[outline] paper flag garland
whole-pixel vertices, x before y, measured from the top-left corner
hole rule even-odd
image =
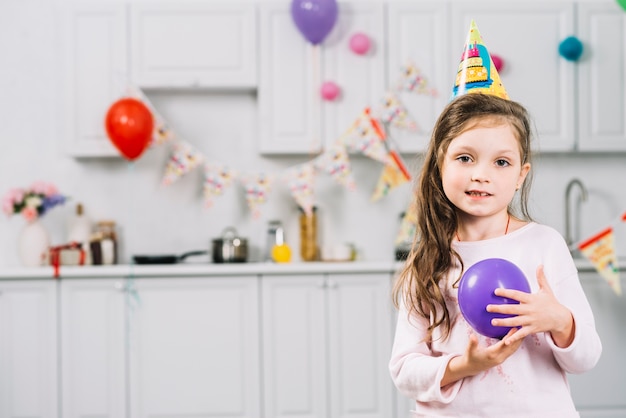
[[[416,67],[412,62],[402,68],[401,73],[402,74],[397,84],[396,89],[402,91],[414,92],[414,93],[433,96],[437,96],[437,91],[433,88],[429,87],[427,79],[422,75],[420,69]]]
[[[288,180],[288,186],[292,196],[296,202],[308,216],[312,216],[312,210],[314,203],[314,182],[316,173],[314,164],[310,163],[299,165],[288,170],[286,176]]]
[[[356,120],[344,138],[352,149],[357,150],[369,157],[388,165],[391,162],[384,144],[383,145],[384,133],[378,123],[370,114],[370,109],[366,108]]]
[[[166,186],[171,184],[192,170],[204,161],[203,155],[195,149],[192,145],[185,141],[180,141],[173,145],[174,151],[166,165],[165,174],[161,183]]]
[[[314,205],[314,182],[317,171],[322,171],[332,177],[334,181],[351,191],[357,187],[352,172],[348,151],[358,151],[370,158],[385,164],[377,188],[374,192],[375,200],[382,198],[393,188],[410,177],[398,153],[393,150],[378,119],[382,118],[382,122],[404,129],[417,129],[416,125],[399,99],[393,92],[389,92],[381,102],[380,110],[376,110],[376,115],[372,115],[369,108],[365,108],[346,132],[342,135],[323,153],[307,164],[286,169],[286,182],[293,198],[305,211]],[[266,202],[274,176],[266,174],[241,174],[226,165],[214,162],[207,162],[204,166],[203,192],[204,204],[207,208],[213,206],[213,198],[220,196],[235,180],[239,180],[245,190],[247,202],[254,218],[258,218],[260,211],[260,205]],[[167,142],[172,143],[173,150],[167,162],[162,180],[162,185],[170,185],[206,161],[205,156],[190,144],[177,136],[140,88],[131,85],[128,92],[144,102],[151,111],[155,120],[155,126],[151,146],[161,145]],[[401,89],[422,94],[435,95],[434,89],[429,88],[426,79],[413,64],[403,70]]]
[[[260,210],[259,205],[266,203],[272,184],[274,180],[273,176],[267,175],[264,173],[258,173],[247,177],[242,180],[246,194],[246,200],[251,211],[253,218],[258,219],[260,215]]]
[[[506,99],[510,98],[501,82],[500,77],[491,57],[483,41],[482,37],[474,20],[472,20],[462,56],[460,61],[455,83],[452,94],[452,98],[469,93],[481,93],[493,95]]]
[[[592,237],[577,246],[581,251],[593,264],[601,276],[605,279],[616,294],[621,296],[621,289],[618,264],[614,244],[614,235],[613,228],[609,227]]]
[[[154,120],[154,127],[152,139],[150,146],[160,145],[166,142],[173,140],[175,137],[174,132],[170,129],[165,120],[159,113],[141,89],[133,89],[133,94],[147,105],[153,116]]]
[[[237,173],[235,170],[231,170],[227,165],[212,163],[206,163],[204,171],[205,177],[203,185],[203,197],[204,195],[205,208],[210,208],[213,204],[213,197],[222,195],[224,191],[233,181],[237,177]]]
[[[385,165],[380,176],[371,199],[372,202],[377,201],[388,194],[390,190],[403,184],[409,181],[411,179],[406,177],[404,172],[394,163]]]
[[[413,130],[413,131],[417,130],[417,125],[413,119],[409,115],[404,106],[393,92],[387,92],[382,100],[383,104],[381,109],[377,113],[379,118],[383,123],[390,124],[399,128],[404,129]]]
[[[340,137],[340,140],[336,141],[327,151],[315,160],[316,167],[328,173],[336,182],[352,191],[357,187],[353,178],[351,167],[347,151],[342,139]]]
[[[396,246],[406,243],[412,243],[416,232],[417,226],[417,214],[416,203],[414,198],[409,205],[402,218],[399,231],[394,242]]]

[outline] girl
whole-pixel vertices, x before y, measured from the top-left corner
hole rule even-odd
[[[565,373],[581,373],[594,367],[602,352],[591,310],[578,280],[577,271],[564,240],[554,229],[530,221],[527,202],[530,185],[530,121],[526,110],[517,103],[490,95],[472,93],[455,98],[441,114],[435,126],[418,183],[417,196],[418,233],[404,269],[393,289],[394,302],[399,309],[395,338],[389,367],[394,383],[403,394],[416,401],[415,417],[577,417]],[[457,298],[458,283],[464,269],[483,259],[496,257],[509,260],[522,269],[531,286],[531,293],[502,289],[495,290],[496,295],[517,300],[519,304],[489,305],[486,311],[514,315],[508,318],[494,319],[491,325],[513,327],[501,340],[478,336],[460,314]]]

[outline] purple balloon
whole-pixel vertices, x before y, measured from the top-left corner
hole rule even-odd
[[[336,0],[292,0],[291,9],[291,15],[297,27],[307,40],[314,45],[321,43],[326,36],[330,33],[337,19],[338,9]]]
[[[486,307],[490,304],[518,304],[518,301],[503,297],[495,296],[494,291],[499,288],[513,289],[530,293],[530,286],[523,272],[514,264],[506,260],[498,258],[491,258],[480,261],[468,268],[459,282],[458,299],[461,312],[465,319],[478,333],[491,338],[503,338],[511,328],[490,325],[493,318],[504,318],[514,316],[502,314],[487,312]]]

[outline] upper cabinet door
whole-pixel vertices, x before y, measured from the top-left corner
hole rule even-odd
[[[332,31],[324,41],[322,48],[322,75],[317,87],[310,93],[316,98],[321,97],[319,88],[324,81],[334,81],[341,89],[340,96],[335,100],[322,102],[323,142],[326,146],[332,145],[338,138],[352,126],[364,109],[368,107],[374,110],[382,106],[385,89],[385,55],[384,9],[382,3],[370,3],[340,2],[337,21]],[[358,32],[363,33],[369,37],[371,44],[370,48],[363,56],[352,52],[349,47],[350,37]]]
[[[579,64],[578,96],[580,117],[579,150],[584,151],[626,151],[626,52],[626,16],[616,2],[579,3],[578,27],[579,37],[585,46],[585,52]]]
[[[177,2],[157,3],[139,2],[131,4],[131,56],[132,78],[135,83],[144,88],[255,88],[257,81],[256,52],[256,12],[254,3],[221,2],[217,3],[203,2]]]
[[[441,111],[448,101],[454,80],[454,69],[449,61],[448,44],[449,46],[448,21],[449,7],[447,2],[393,2],[388,4],[387,24],[388,40],[387,81],[388,89],[394,92],[416,125],[415,132],[404,129],[390,129],[391,138],[401,151],[414,153],[426,150],[432,129]],[[435,89],[432,95],[420,93],[403,88],[404,70],[410,66],[416,68],[425,79],[429,89]]]
[[[70,4],[64,11],[63,21],[64,39],[64,70],[63,68],[65,99],[65,148],[68,155],[79,157],[104,156],[120,156],[106,135],[104,124],[105,116],[109,106],[123,94],[127,78],[127,34],[126,5],[118,3],[82,2]]]
[[[320,152],[322,143],[320,138],[321,126],[319,84],[321,66],[320,59],[320,46],[313,46],[300,34],[291,17],[289,4],[285,2],[275,3],[260,3],[260,28],[259,33],[260,47],[260,62],[258,95],[260,152],[266,154],[303,154]]]
[[[560,1],[524,2],[473,2],[453,4],[451,27],[451,61],[458,65],[471,20],[475,20],[490,54],[498,54],[504,61],[504,67],[500,74],[503,83],[511,99],[521,103],[528,109],[536,125],[538,137],[537,151],[569,151],[575,148],[575,96],[574,92],[576,63],[570,62],[559,56],[558,48],[561,41],[574,33],[574,3]],[[450,87],[454,80],[450,79]]]

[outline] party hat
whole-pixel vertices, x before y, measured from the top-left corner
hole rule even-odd
[[[455,83],[452,94],[452,98],[469,93],[480,93],[494,95],[505,99],[509,99],[507,92],[501,82],[500,77],[488,51],[484,43],[481,35],[474,20],[472,20],[462,56],[460,61]]]

